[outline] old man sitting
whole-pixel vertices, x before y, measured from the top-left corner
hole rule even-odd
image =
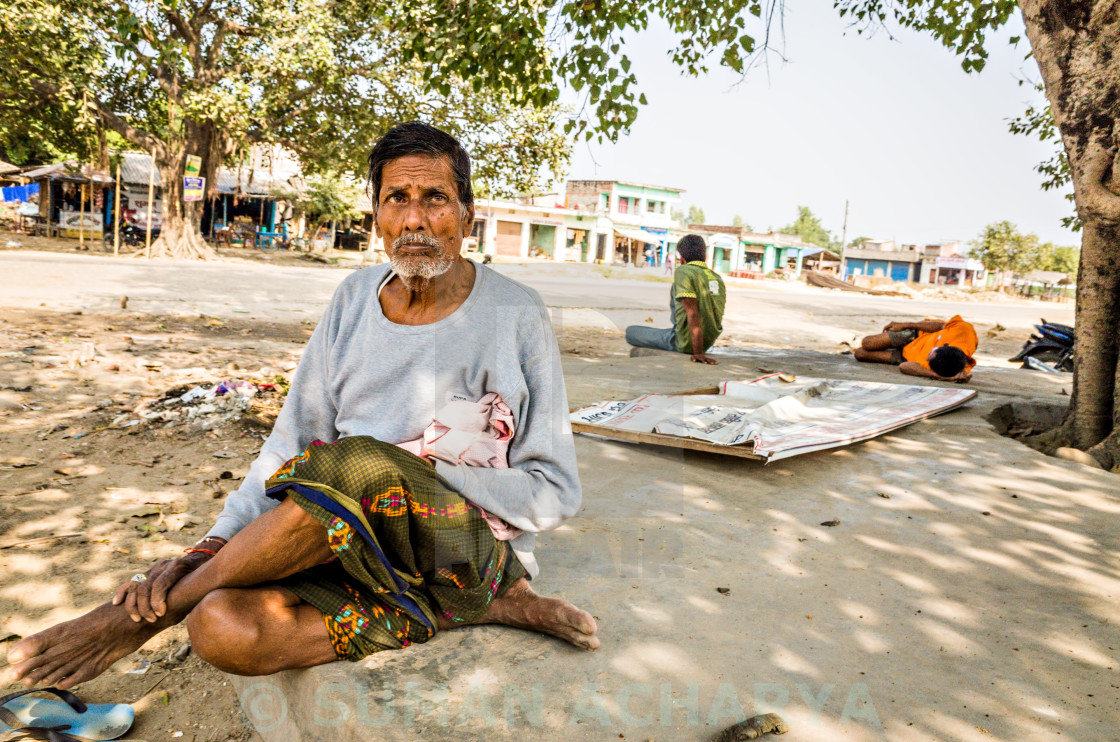
[[[443,629],[478,623],[499,623],[551,634],[587,650],[599,647],[593,616],[563,601],[536,596],[526,580],[538,571],[533,555],[535,533],[555,528],[576,513],[582,500],[557,345],[545,307],[535,292],[459,255],[474,219],[469,157],[453,136],[415,121],[392,128],[371,151],[368,174],[374,202],[376,232],[386,246],[390,264],[356,272],[341,283],[307,346],[277,423],[239,490],[232,494],[209,535],[180,559],[160,563],[121,586],[111,603],[16,643],[8,653],[10,679],[68,687],[96,676],[160,631],[186,619],[194,650],[218,669],[249,676],[306,667],[426,641]],[[441,410],[463,402],[502,412],[473,432],[502,444],[474,466],[460,455],[471,441],[440,449],[431,430]]]

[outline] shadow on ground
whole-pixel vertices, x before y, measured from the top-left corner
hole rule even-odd
[[[983,417],[1019,385],[1024,394],[1035,381],[981,380],[982,395],[970,406],[862,444],[762,465],[731,457],[576,438],[586,502],[578,519],[541,538],[539,591],[584,605],[599,619],[603,647],[589,655],[545,637],[497,627],[455,629],[405,651],[264,678],[235,680],[244,709],[267,740],[349,739],[372,734],[385,739],[704,739],[745,716],[776,710],[790,723],[789,740],[1022,740],[1061,735],[1061,739],[1098,740],[1115,736],[1117,679],[1115,657],[1120,586],[1120,540],[1114,526],[1120,507],[1113,475],[1044,456],[999,435]],[[569,395],[576,405],[641,391],[668,391],[751,374],[755,357],[699,370],[680,357],[565,360]],[[864,371],[835,357],[789,355],[782,370],[830,375]],[[1060,400],[1057,387],[1034,386],[1034,396]]]

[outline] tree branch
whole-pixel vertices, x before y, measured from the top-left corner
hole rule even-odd
[[[128,49],[137,59],[145,70],[154,77],[165,93],[170,94],[172,73],[166,64],[158,62],[154,57],[142,51],[137,44],[127,37],[123,37],[118,33],[111,33],[110,38],[117,44]],[[118,12],[133,22],[142,39],[153,49],[158,49],[159,41],[149,24],[135,14],[126,2],[118,1]]]
[[[206,71],[202,74],[195,74],[204,85],[210,85],[223,75],[216,72],[226,37],[230,33],[242,36],[251,36],[259,33],[259,28],[246,26],[227,19],[222,19],[218,21],[210,47],[205,56],[204,62],[201,68]],[[235,65],[235,73],[239,73],[242,65]]]
[[[191,22],[187,22],[177,10],[169,9],[164,11],[171,24],[186,43],[191,62],[197,75],[202,68],[203,62],[199,35]]]
[[[1117,179],[1114,169],[1114,162],[1117,157],[1117,151],[1094,139],[1088,146],[1083,157],[1084,167],[1082,202],[1085,209],[1106,220],[1120,222],[1120,195],[1109,188],[1109,183]]]
[[[101,118],[108,127],[129,141],[148,150],[155,149],[160,153],[165,153],[166,147],[162,140],[149,132],[134,126],[108,109],[99,101],[92,97],[87,97],[86,104],[90,111]],[[61,88],[57,85],[32,77],[28,77],[23,81],[40,95],[64,104],[68,101],[61,93]]]
[[[210,10],[213,4],[213,0],[206,0],[201,7],[196,9],[194,16],[195,19],[201,22],[199,29],[210,19]]]
[[[223,20],[218,23],[211,44],[206,56],[206,67],[208,72],[214,68],[220,56],[223,45],[227,34],[232,28],[232,23],[227,20]]]

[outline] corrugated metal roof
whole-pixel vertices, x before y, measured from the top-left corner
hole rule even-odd
[[[238,193],[252,195],[269,196],[274,188],[282,185],[283,181],[276,179],[264,172],[245,169],[240,171],[223,168],[218,171],[216,189],[223,193]]]
[[[50,178],[56,180],[65,180],[82,183],[92,182],[106,184],[115,182],[112,178],[98,171],[93,171],[87,165],[83,165],[75,161],[70,161],[43,166],[21,173],[21,177],[33,180],[44,178]]]
[[[283,185],[284,181],[277,179],[262,171],[250,171],[247,167],[240,170],[222,167],[218,170],[216,188],[218,192],[230,194],[239,193],[244,195],[269,196],[274,188]],[[152,161],[151,154],[139,152],[122,152],[121,173],[122,182],[126,183],[147,185]],[[157,168],[154,172],[154,183],[157,188],[163,185]]]
[[[64,165],[60,164],[53,164],[44,166],[27,171],[23,175],[28,178],[33,179],[46,176],[62,169]]]
[[[19,171],[19,167],[6,162],[0,159],[0,174],[5,174],[17,172]]]
[[[148,153],[126,152],[121,154],[121,177],[122,183],[147,185],[149,181],[149,173],[151,168],[152,158]],[[162,184],[158,168],[154,173],[154,185],[159,188]]]
[[[767,234],[746,232],[741,235],[740,239],[746,243],[761,244],[768,244],[780,247],[799,248],[803,250],[813,248],[818,246],[804,242],[795,235],[771,232]]]

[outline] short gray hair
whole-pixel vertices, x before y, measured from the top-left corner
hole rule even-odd
[[[390,128],[375,145],[368,159],[367,181],[369,194],[372,200],[374,215],[378,210],[383,167],[389,162],[408,155],[426,155],[434,157],[447,157],[451,165],[458,196],[464,216],[467,208],[473,206],[474,198],[471,180],[471,165],[469,155],[456,138],[441,130],[419,121],[410,121]]]

